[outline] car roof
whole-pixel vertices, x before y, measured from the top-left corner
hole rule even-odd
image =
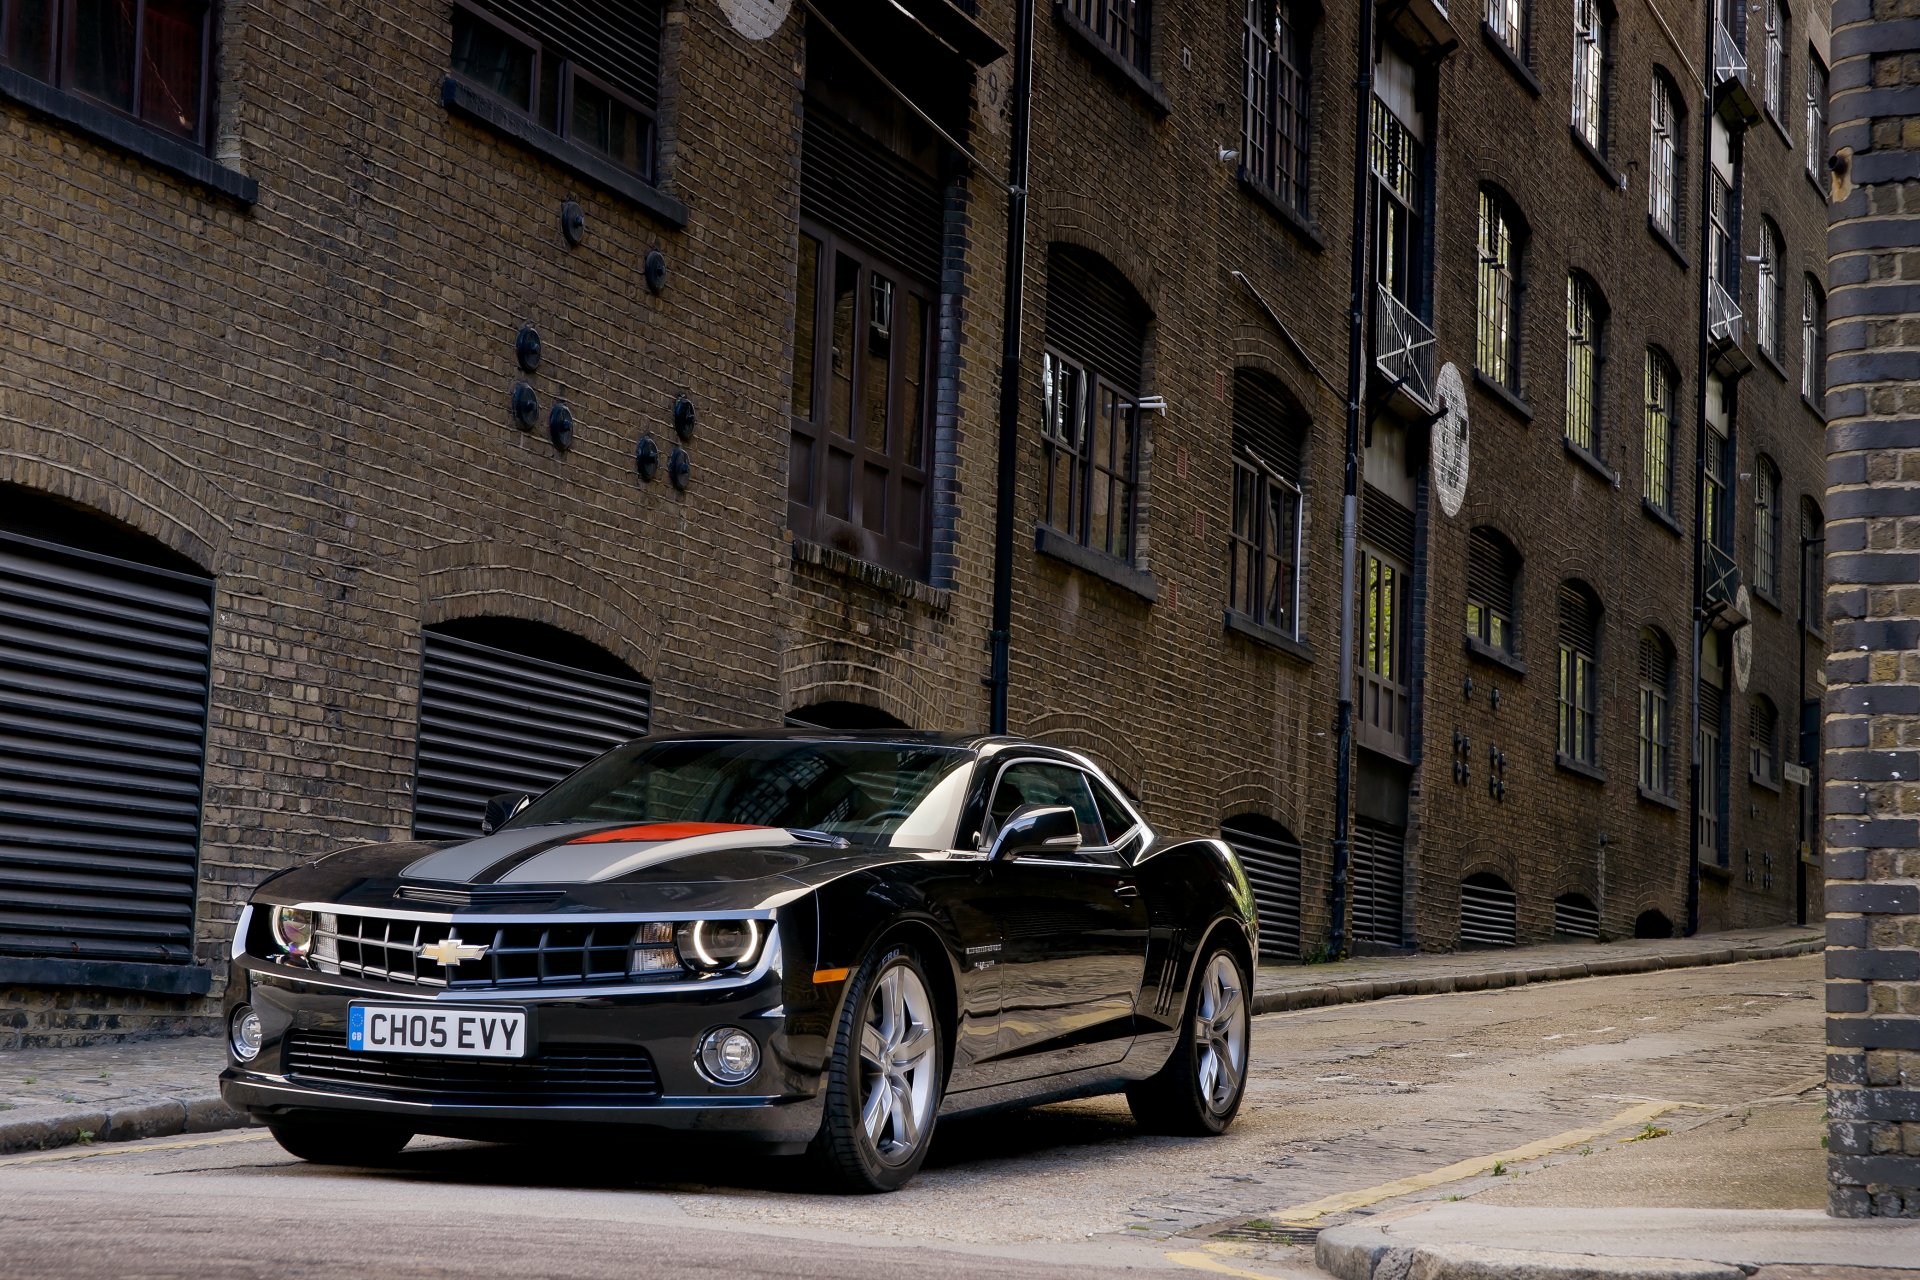
[[[764,729],[687,731],[646,735],[646,741],[808,741],[940,746],[970,749],[1022,744],[1024,740],[1008,735],[926,730],[848,730],[805,727],[785,727]]]

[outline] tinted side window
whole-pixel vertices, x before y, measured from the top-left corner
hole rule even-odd
[[[1098,780],[1093,778],[1091,785],[1097,808],[1109,841],[1117,840],[1136,824],[1137,819],[1122,804],[1114,792]]]
[[[994,828],[1001,826],[1016,810],[1029,805],[1065,805],[1074,809],[1080,824],[1083,844],[1089,847],[1105,845],[1106,839],[1100,815],[1085,773],[1068,766],[1036,762],[1023,762],[1008,766],[999,779],[990,808]]]

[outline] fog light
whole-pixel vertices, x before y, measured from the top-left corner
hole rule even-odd
[[[241,1005],[236,1008],[232,1016],[230,1027],[230,1043],[235,1058],[242,1063],[250,1062],[258,1056],[262,1045],[263,1035],[262,1023],[257,1013],[248,1005]]]
[[[751,1078],[758,1069],[760,1054],[758,1044],[751,1035],[738,1028],[722,1027],[708,1032],[701,1040],[698,1053],[699,1064],[709,1077],[722,1084],[739,1084]]]

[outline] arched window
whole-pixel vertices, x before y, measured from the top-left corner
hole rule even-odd
[[[1602,0],[1574,0],[1574,54],[1572,84],[1572,126],[1576,134],[1596,152],[1604,155],[1607,141],[1607,121],[1612,15]]]
[[[1517,60],[1524,64],[1528,61],[1529,0],[1485,0],[1485,20],[1487,27]]]
[[[1656,69],[1651,79],[1651,134],[1648,178],[1649,216],[1652,225],[1672,241],[1677,237],[1682,211],[1685,168],[1686,128],[1683,98],[1672,80],[1662,70]]]
[[[1800,505],[1799,536],[1802,560],[1800,614],[1803,626],[1817,634],[1823,632],[1824,596],[1824,558],[1825,550],[1824,517],[1818,504],[1810,497],[1803,496]]]
[[[1639,786],[1649,794],[1671,797],[1673,793],[1672,760],[1672,688],[1673,648],[1664,636],[1654,628],[1642,628],[1638,642],[1639,711]]]
[[[1591,455],[1598,454],[1599,410],[1602,400],[1600,381],[1606,306],[1593,280],[1575,271],[1567,277],[1567,316],[1566,401],[1564,435],[1568,442]]]
[[[455,839],[478,835],[488,800],[503,793],[538,793],[613,746],[648,732],[651,706],[651,685],[612,655],[558,628],[506,618],[461,619],[425,629],[412,831],[418,839]]]
[[[1478,370],[1497,384],[1517,393],[1519,389],[1520,292],[1522,285],[1523,226],[1509,199],[1495,189],[1483,187],[1479,194],[1478,251],[1478,312],[1476,362]]]
[[[1243,45],[1243,105],[1242,176],[1268,191],[1284,206],[1306,216],[1310,173],[1310,17],[1298,0],[1247,0]]]
[[[1128,283],[1108,263],[1094,255],[1064,244],[1049,250],[1043,369],[1044,414],[1042,439],[1046,473],[1045,522],[1077,543],[1130,563],[1134,552],[1141,421],[1138,402],[1141,397],[1148,310]]]
[[[1260,953],[1263,958],[1294,960],[1300,958],[1300,924],[1302,881],[1302,856],[1300,844],[1285,826],[1259,815],[1237,815],[1222,821],[1221,838],[1236,851],[1252,888],[1258,912]]]
[[[1762,786],[1777,788],[1780,784],[1778,730],[1778,717],[1774,703],[1763,694],[1751,699],[1749,719],[1749,756],[1751,781]]]
[[[1759,348],[1777,360],[1781,356],[1780,346],[1782,291],[1780,287],[1781,239],[1778,227],[1770,218],[1762,218],[1759,259],[1756,268],[1756,337]]]
[[[1515,650],[1519,601],[1518,583],[1521,560],[1511,543],[1497,530],[1483,526],[1472,529],[1469,545],[1466,628],[1469,634],[1492,648],[1511,653]]]
[[[1307,422],[1305,412],[1277,379],[1255,370],[1235,370],[1233,387],[1232,428],[1234,482],[1230,569],[1230,609],[1251,621],[1296,639],[1300,633],[1303,500],[1301,484],[1305,457]]]
[[[1649,347],[1646,353],[1644,376],[1643,463],[1643,497],[1649,504],[1670,517],[1673,513],[1673,429],[1679,377],[1671,359],[1659,348]]]
[[[1465,946],[1513,946],[1517,944],[1517,896],[1504,879],[1491,873],[1479,873],[1462,880],[1460,895],[1460,945]]]
[[[1567,761],[1590,768],[1598,767],[1598,738],[1600,695],[1597,667],[1603,611],[1595,594],[1584,583],[1570,580],[1560,585],[1558,697],[1559,708],[1558,753]]]
[[[1781,531],[1781,490],[1780,473],[1771,458],[1763,454],[1756,461],[1753,552],[1754,557],[1753,572],[1755,590],[1776,601],[1780,596],[1779,555]]]

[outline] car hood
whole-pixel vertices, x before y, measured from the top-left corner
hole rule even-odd
[[[361,846],[330,854],[275,878],[262,888],[262,900],[289,904],[303,902],[425,910],[594,910],[671,911],[770,909],[822,883],[855,870],[941,854],[876,846],[830,844],[779,828],[701,823],[644,824],[593,822],[511,828],[462,842],[406,842]]]

